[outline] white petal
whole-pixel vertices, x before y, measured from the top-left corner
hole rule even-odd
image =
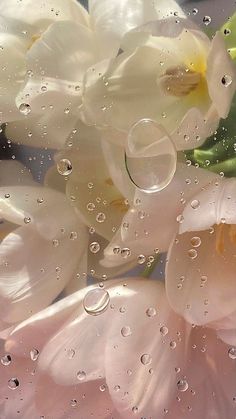
[[[123,258],[121,253],[114,252],[113,248],[129,248],[131,253],[129,259],[137,259],[140,254],[148,255],[153,254],[155,249],[159,249],[161,252],[167,250],[182,221],[181,214],[183,210],[183,204],[196,194],[202,187],[210,182],[215,175],[204,170],[197,169],[192,166],[188,167],[183,164],[178,164],[176,173],[171,183],[163,190],[159,192],[151,194],[146,194],[137,190],[134,199],[132,206],[124,217],[120,228],[104,252],[105,257],[102,263],[105,266],[115,266],[128,261]],[[163,212],[163,205],[166,210]]]
[[[101,54],[105,57],[109,57],[112,55],[116,55],[120,45],[120,41],[123,35],[134,28],[152,20],[164,18],[178,12],[178,16],[183,17],[184,13],[177,3],[173,0],[158,0],[157,5],[150,0],[143,1],[141,0],[113,0],[112,2],[108,0],[89,0],[89,9],[93,27],[96,32],[100,42]]]
[[[221,118],[227,118],[230,109],[232,100],[235,92],[236,86],[236,72],[234,64],[226,48],[223,37],[218,31],[213,39],[211,49],[208,57],[207,70],[207,77],[209,93],[212,100]]]
[[[218,321],[225,318],[225,323],[228,316],[235,312],[236,308],[234,295],[236,290],[235,277],[235,245],[231,243],[229,236],[225,234],[224,241],[224,250],[222,254],[217,251],[217,233],[209,230],[202,232],[196,231],[178,235],[168,253],[168,262],[166,268],[166,285],[167,295],[171,305],[175,311],[184,316],[186,320],[193,324],[202,325]]]
[[[180,227],[180,233],[183,233],[187,231],[202,231],[207,229],[216,224],[224,223],[229,224],[236,224],[236,197],[235,186],[236,184],[235,179],[221,179],[216,175],[215,179],[212,179],[211,183],[205,186],[202,191],[199,192],[188,202],[183,211],[183,221]]]
[[[183,320],[170,311],[165,296],[164,285],[158,281],[127,281],[127,289],[131,291],[123,303],[123,313],[116,315],[112,322],[112,327],[109,333],[109,340],[106,345],[105,356],[106,378],[111,396],[115,406],[123,418],[131,418],[137,408],[138,417],[162,417],[163,412],[172,400],[176,391],[176,365],[182,368],[185,354],[184,345],[188,336]],[[150,309],[158,314],[150,317],[146,313]],[[175,342],[175,350],[171,349],[170,341]],[[130,334],[125,335],[126,328],[130,328]],[[175,339],[178,332],[182,339]],[[143,354],[146,361],[142,361]],[[120,390],[116,391],[119,384]]]
[[[0,15],[6,18],[14,19],[17,21],[21,21],[29,24],[34,25],[40,29],[47,27],[52,21],[65,20],[75,20],[79,23],[87,24],[88,20],[88,15],[85,9],[81,5],[80,3],[75,0],[69,0],[65,2],[64,0],[48,0],[41,3],[36,3],[32,0],[28,0],[20,2],[16,0],[9,0],[6,5],[0,4]]]

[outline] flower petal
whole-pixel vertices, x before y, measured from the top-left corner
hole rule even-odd
[[[214,233],[210,230],[203,232],[196,231],[182,234],[177,236],[170,249],[168,255],[168,262],[166,268],[166,285],[167,295],[171,305],[174,310],[185,317],[185,319],[191,323],[199,325],[209,324],[225,318],[235,312],[235,300],[234,296],[236,291],[235,276],[235,249],[227,234],[224,238],[224,248],[222,253],[218,250],[217,237],[217,229]]]
[[[141,0],[113,0],[112,2],[108,0],[89,0],[89,10],[91,17],[93,27],[99,39],[101,47],[101,55],[108,57],[117,53],[120,45],[120,41],[123,35],[135,27],[142,25],[149,21],[167,17],[177,13],[181,17],[185,16],[179,5],[173,0],[159,0],[157,5],[150,0],[143,1]]]
[[[218,31],[213,39],[210,52],[208,56],[207,69],[207,77],[209,94],[221,118],[226,118],[230,110],[232,99],[234,95],[236,87],[236,72],[234,64],[226,48],[223,37]]]

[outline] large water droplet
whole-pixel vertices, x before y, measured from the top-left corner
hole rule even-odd
[[[64,176],[67,176],[71,174],[72,170],[72,166],[71,162],[67,159],[62,159],[57,162],[57,167],[58,173]]]
[[[29,104],[24,103],[20,104],[19,109],[19,110],[22,114],[26,116],[31,112],[31,108]]]
[[[178,390],[182,392],[183,392],[187,391],[188,387],[188,384],[186,380],[184,379],[182,379],[178,381],[177,386]]]
[[[85,311],[89,314],[94,316],[102,314],[107,308],[109,304],[110,300],[109,294],[106,290],[99,288],[95,288],[87,293],[85,297],[83,303]]]
[[[175,173],[176,169],[177,156],[175,147],[171,140],[163,129],[154,121],[147,119],[142,119],[131,128],[128,137],[128,143],[125,156],[127,171],[132,182],[141,190],[148,193],[152,193],[160,191],[166,187],[171,181]]]
[[[19,385],[19,380],[16,378],[12,378],[8,380],[8,386],[11,390],[15,390]]]

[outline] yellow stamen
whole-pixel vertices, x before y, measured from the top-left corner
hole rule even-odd
[[[118,209],[122,212],[127,212],[128,208],[128,207],[125,203],[125,202],[124,198],[119,198],[117,199],[116,199],[110,202],[110,205],[113,206]]]
[[[215,229],[216,233],[216,250],[218,254],[222,256],[225,251],[225,235],[228,234],[230,241],[235,247],[236,245],[236,225],[232,225],[224,224],[220,223],[222,224],[217,225]]]
[[[200,83],[202,75],[201,74],[190,69],[186,67],[179,66],[179,67],[170,67],[162,77],[162,85],[167,94],[179,97],[183,97],[187,95],[196,89]]]
[[[39,34],[35,34],[31,37],[31,41],[27,49],[30,50],[34,43],[39,39],[40,39],[41,35]]]
[[[105,183],[109,186],[113,186],[114,184],[111,178],[107,178],[105,181]]]

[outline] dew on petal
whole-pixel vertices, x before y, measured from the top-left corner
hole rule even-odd
[[[224,75],[221,81],[222,81],[222,84],[226,87],[230,86],[232,84],[232,80],[233,81],[231,76],[229,75]]]
[[[235,360],[236,358],[236,348],[232,347],[228,350],[228,354],[231,359]]]
[[[22,103],[21,105],[20,103],[19,110],[23,115],[27,116],[29,113],[30,115],[31,109],[30,105],[26,103]]]
[[[183,392],[187,391],[189,386],[188,387],[188,382],[184,379],[182,379],[177,382],[177,387],[179,391]]]
[[[162,336],[163,336],[167,335],[169,331],[167,327],[165,326],[163,326],[160,328],[160,332]]]
[[[77,374],[77,379],[80,381],[84,381],[86,379],[86,375],[85,371],[78,371]]]
[[[31,350],[30,353],[30,357],[32,361],[36,361],[37,360],[39,356],[39,352],[37,348],[36,350],[35,348]]]
[[[20,383],[19,384],[19,380],[16,378],[12,378],[8,380],[8,387],[12,390],[14,390],[18,388]]]
[[[129,326],[125,326],[123,327],[122,327],[121,331],[121,335],[124,337],[128,337],[128,336],[132,335],[132,332],[130,327]]]
[[[101,314],[106,311],[110,302],[110,297],[108,292],[104,289],[98,288],[96,288],[89,291],[84,298],[83,303],[84,308],[85,310],[88,314],[96,316]]]
[[[157,313],[155,308],[151,307],[150,307],[146,310],[146,314],[148,317],[152,317],[156,316]]]
[[[100,244],[97,242],[92,242],[89,246],[90,251],[95,254],[99,252],[100,248]]]
[[[142,119],[131,128],[128,137],[128,143],[125,156],[126,168],[129,176],[134,185],[146,193],[154,193],[166,188],[173,178],[176,170],[176,164],[177,160],[175,147],[171,140],[166,133],[162,131],[157,123],[148,119]]]
[[[1,364],[5,366],[11,365],[10,364],[12,360],[10,355],[9,354],[5,354],[7,355],[2,356],[1,360]]]
[[[143,354],[140,359],[142,364],[145,365],[149,365],[152,361],[152,359],[150,355],[148,354]]]
[[[66,159],[62,159],[57,162],[57,169],[59,174],[63,176],[67,176],[71,174],[72,170],[72,165],[70,161],[71,160]]]

